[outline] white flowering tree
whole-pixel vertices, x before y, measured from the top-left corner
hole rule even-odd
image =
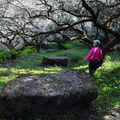
[[[93,39],[100,39],[102,44],[101,48],[103,52],[103,56],[104,58],[105,54],[111,51],[115,50],[115,45],[119,43],[120,41],[120,1],[118,0],[25,0],[27,1],[21,0],[8,0],[1,2],[1,10],[4,12],[1,12],[0,17],[1,29],[0,33],[5,39],[6,37],[6,43],[11,46],[14,47],[21,43],[24,46],[29,43],[30,44],[34,44],[40,46],[44,40],[60,42],[62,38],[66,40],[73,40],[78,39],[83,43],[88,46],[91,47],[93,43]],[[54,36],[58,36],[56,37],[54,39]]]

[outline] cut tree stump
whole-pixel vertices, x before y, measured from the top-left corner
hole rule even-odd
[[[61,66],[59,65],[63,66],[67,66],[68,60],[69,59],[65,56],[45,56],[42,61],[42,64],[44,65],[48,65],[55,66],[53,65]]]

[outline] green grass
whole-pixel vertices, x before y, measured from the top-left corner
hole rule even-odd
[[[69,48],[66,50],[60,50],[56,49],[56,51],[50,53],[46,53],[46,50],[42,49],[40,54],[36,52],[27,56],[27,58],[15,64],[11,65],[7,65],[6,67],[2,67],[2,65],[1,64],[0,71],[0,92],[2,89],[8,81],[13,79],[20,75],[21,74],[28,74],[32,73],[34,74],[39,73],[37,74],[44,73],[52,73],[60,71],[60,70],[69,68],[76,69],[81,69],[87,71],[85,72],[89,72],[88,69],[88,62],[85,63],[83,62],[89,51],[90,50],[83,46],[77,41],[78,42],[72,42],[66,43],[66,46]],[[98,88],[98,95],[97,99],[92,102],[90,106],[90,110],[93,111],[95,111],[102,116],[112,108],[116,108],[116,107],[120,106],[120,56],[115,52],[110,52],[112,53],[107,54],[104,61],[103,66],[96,70],[95,75],[95,81]],[[45,56],[49,56],[51,55],[64,55],[68,57],[68,66],[66,67],[61,67],[56,66],[52,67],[48,66],[43,66],[41,65],[43,57]],[[73,116],[78,115],[82,112],[80,111],[69,111],[63,116]],[[45,119],[49,119],[49,115],[47,115],[42,117]],[[101,120],[102,118],[103,117],[99,118],[94,118],[97,120]],[[0,120],[5,120],[2,118],[0,118]],[[57,115],[56,119],[58,117]]]
[[[106,56],[105,63],[104,61],[103,67],[100,68],[96,71],[95,76],[96,85],[98,86],[99,93],[98,98],[92,103],[97,106],[101,106],[99,111],[100,113],[104,113],[102,112],[107,111],[114,108],[118,107],[120,104],[120,70],[119,72],[120,68],[120,65],[119,56],[115,59],[114,55],[115,57],[116,55],[114,51],[112,55],[112,53],[107,55]]]

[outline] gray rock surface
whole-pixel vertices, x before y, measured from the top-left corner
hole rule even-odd
[[[45,56],[44,58],[43,56],[42,64],[45,65],[52,65],[52,66],[56,65],[60,66],[59,65],[63,66],[67,66],[68,62],[68,58],[65,56]]]
[[[103,119],[104,120],[120,120],[120,105],[119,107],[113,110],[110,110],[108,113],[108,115],[105,115]]]
[[[57,73],[49,74],[31,74],[21,75],[17,78],[8,82],[3,89],[0,95],[0,116],[3,117],[17,117],[30,116],[41,117],[42,115],[49,114],[57,114],[66,112],[66,111],[82,109],[86,107],[89,103],[96,99],[98,95],[97,88],[95,84],[94,79],[90,77],[90,75],[84,71],[80,70],[70,69],[66,69],[68,70],[63,70]]]
[[[55,51],[55,49],[48,49],[47,48],[46,53],[49,53]]]

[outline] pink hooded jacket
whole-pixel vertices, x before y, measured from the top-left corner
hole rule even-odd
[[[93,47],[88,54],[89,55],[85,58],[85,62],[86,61],[90,59],[92,60],[96,59],[101,60],[102,58],[102,52],[99,47]],[[95,48],[96,50],[94,53]]]

